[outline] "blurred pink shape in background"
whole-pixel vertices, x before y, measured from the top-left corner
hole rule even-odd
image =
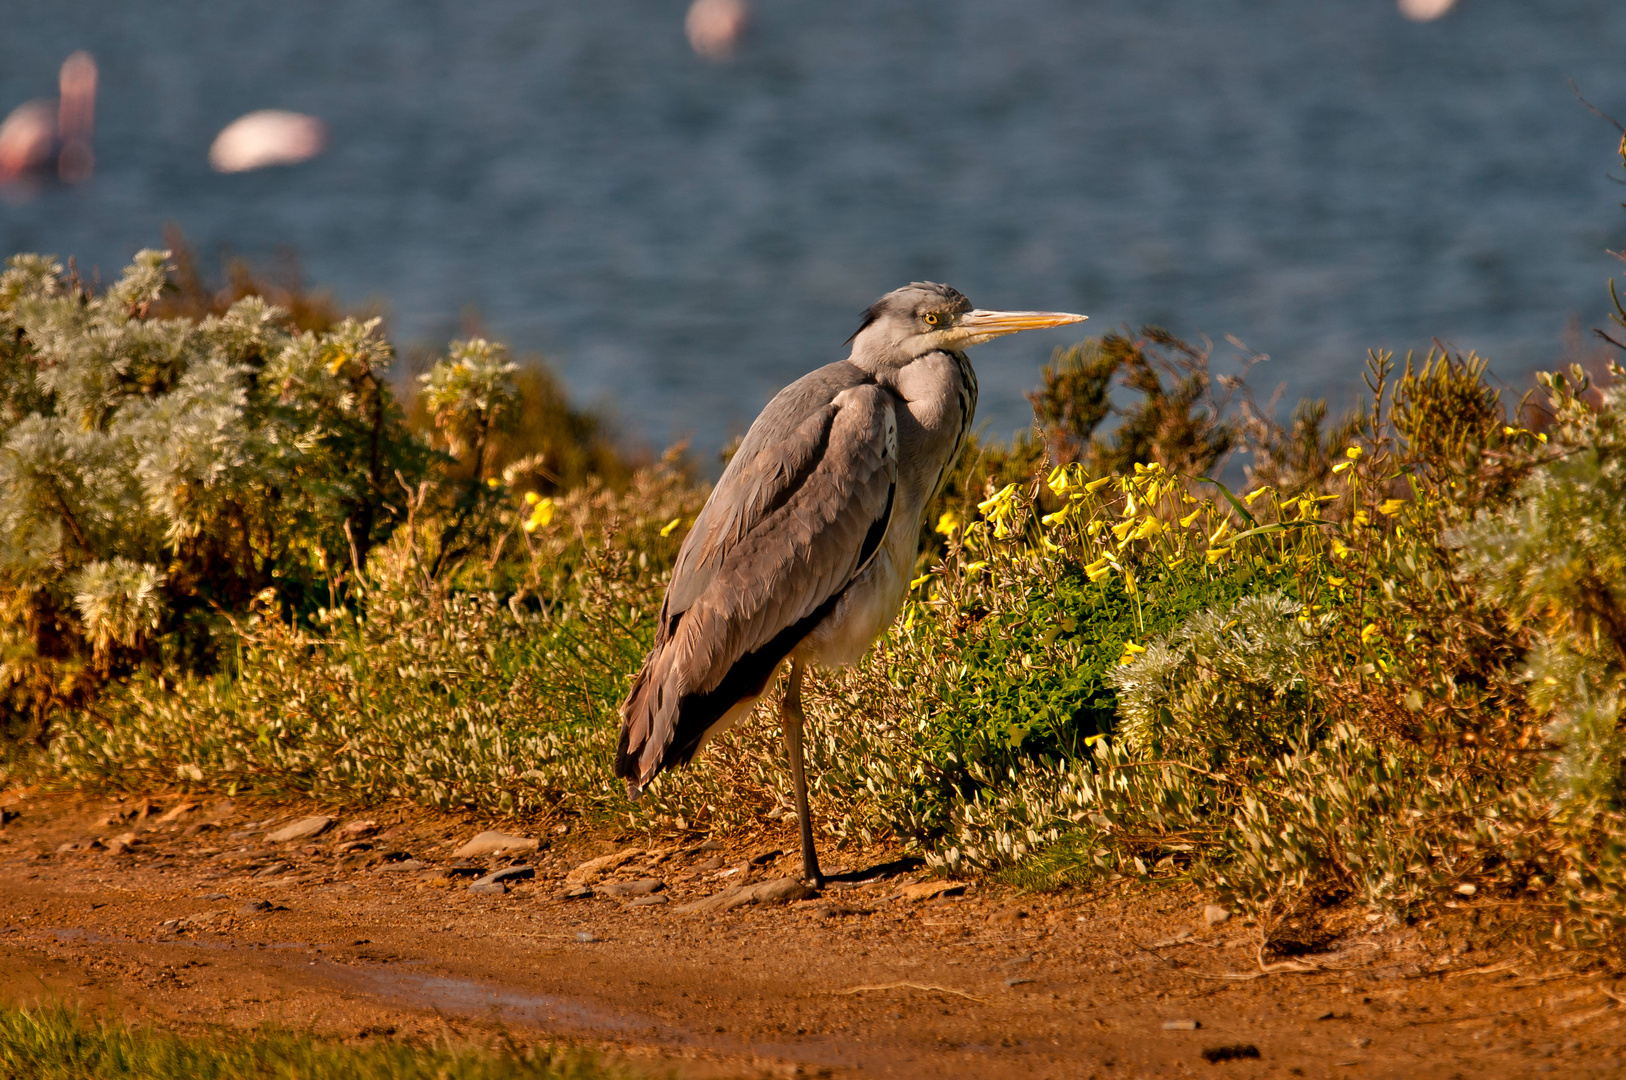
[[[65,183],[79,183],[91,177],[95,165],[92,144],[97,77],[96,63],[89,53],[81,50],[69,55],[59,71],[59,100],[54,103],[41,98],[15,108],[0,125],[0,183],[40,176],[54,164],[59,178]]]
[[[716,61],[728,60],[733,55],[749,26],[752,11],[746,0],[694,0],[685,18],[685,29],[689,42],[696,53],[706,59]]]
[[[326,147],[327,135],[325,125],[315,117],[282,110],[260,110],[246,114],[230,123],[219,133],[211,146],[208,157],[211,167],[222,173],[242,172],[273,166],[297,164],[318,156]]]
[[[1399,11],[1405,18],[1418,22],[1432,21],[1444,16],[1455,6],[1456,0],[1398,0]]]

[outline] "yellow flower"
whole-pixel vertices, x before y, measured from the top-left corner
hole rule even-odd
[[[1338,539],[1334,538],[1332,541],[1332,552],[1335,558],[1342,559],[1347,559],[1354,552]]]
[[[1114,477],[1109,475],[1094,480],[1084,485],[1085,491],[1092,494],[1113,481]]]
[[[979,560],[965,565],[963,569],[967,572],[974,572],[982,570],[987,565],[986,561]]]
[[[1143,654],[1147,651],[1146,648],[1137,644],[1132,641],[1125,641],[1124,650],[1118,665],[1122,666],[1131,663],[1137,655]]]
[[[1041,519],[1042,523],[1047,526],[1051,526],[1065,521],[1070,514],[1072,507],[1069,505],[1051,514],[1044,515]]]
[[[1222,538],[1230,531],[1231,527],[1229,519],[1221,520],[1220,525],[1207,538],[1210,546],[1217,545]]]
[[[1009,512],[1011,502],[1015,494],[1016,484],[1012,483],[1007,485],[988,499],[978,503],[977,507],[985,516],[992,517]]]
[[[1231,546],[1224,546],[1222,547],[1208,547],[1206,554],[1208,563],[1213,563],[1232,551]]]
[[[1392,498],[1386,500],[1377,507],[1378,512],[1386,516],[1393,516],[1399,513],[1405,504],[1403,500]]]
[[[1369,515],[1364,511],[1357,511],[1353,517],[1354,524],[1358,526],[1364,526],[1369,525],[1371,520]]]
[[[1348,469],[1353,465],[1353,461],[1344,461],[1334,466],[1331,471],[1335,474],[1343,472]]]
[[[527,491],[524,496],[524,500],[527,505],[534,506],[540,501],[540,497],[535,491]]]
[[[1378,628],[1373,624],[1368,624],[1361,630],[1361,643],[1365,644],[1378,634]]]
[[[1179,520],[1180,527],[1185,528],[1189,528],[1202,511],[1204,507],[1200,506],[1198,508]]]
[[[1363,449],[1359,446],[1350,446],[1345,452],[1347,458],[1353,461],[1358,460],[1364,453]]]
[[[910,584],[910,591],[918,588],[922,585],[931,580],[933,574],[927,573],[913,579]]]
[[[1548,436],[1544,433],[1537,433],[1536,437],[1539,442],[1545,445],[1548,441]]]
[[[945,510],[940,516],[935,526],[935,532],[950,537],[960,525],[960,520],[954,510]]]
[[[1245,494],[1242,498],[1247,505],[1251,506],[1256,499],[1273,489],[1268,486],[1262,486],[1249,493]]]
[[[1334,586],[1342,586],[1346,584],[1346,579],[1342,577],[1329,576],[1326,580],[1330,584]]]
[[[1058,466],[1047,477],[1046,484],[1058,498],[1067,491],[1069,484],[1065,466]]]
[[[487,487],[494,490],[500,486],[501,486],[501,480],[495,477],[491,477],[486,480]]]
[[[537,528],[546,526],[552,521],[555,511],[554,501],[550,498],[543,498],[536,503],[530,517],[524,522],[523,527],[527,533],[534,532]]]
[[[660,529],[660,534],[663,538],[668,537],[681,525],[681,517],[673,519]]]

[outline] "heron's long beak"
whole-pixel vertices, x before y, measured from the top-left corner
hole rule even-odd
[[[956,346],[968,346],[985,342],[997,337],[1029,329],[1046,328],[1083,322],[1088,316],[1069,313],[1029,311],[995,311],[978,309],[961,314],[947,332]]]

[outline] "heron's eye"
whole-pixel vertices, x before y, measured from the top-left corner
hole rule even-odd
[[[924,320],[928,325],[933,326],[937,325],[939,318],[937,314],[933,313],[929,313],[924,316]]]

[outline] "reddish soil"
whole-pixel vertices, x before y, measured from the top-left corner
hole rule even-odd
[[[921,901],[900,895],[921,873],[893,874],[802,901],[694,915],[675,910],[741,880],[777,879],[797,869],[791,832],[700,852],[698,838],[665,842],[601,881],[660,878],[668,904],[604,898],[563,899],[565,873],[585,860],[636,844],[605,836],[545,835],[539,853],[483,860],[488,870],[525,861],[536,873],[504,893],[471,893],[468,877],[441,877],[455,847],[490,823],[407,810],[372,815],[381,829],[347,853],[337,827],[314,840],[273,845],[264,835],[312,808],[212,801],[160,823],[180,799],[97,801],[9,792],[0,805],[21,815],[0,828],[0,998],[14,1004],[60,998],[182,1031],[272,1021],[347,1039],[488,1038],[499,1025],[519,1039],[594,1046],[684,1077],[777,1076],[984,1078],[1203,1076],[1489,1077],[1626,1075],[1626,986],[1553,967],[1553,954],[1489,948],[1460,933],[1492,912],[1488,904],[1447,913],[1451,925],[1373,926],[1358,912],[1332,912],[1304,934],[1307,951],[1291,965],[1258,954],[1258,929],[1239,919],[1208,927],[1201,898],[1184,889],[1095,897],[1019,894],[987,887]],[[757,868],[747,858],[776,845],[787,853]],[[122,853],[113,838],[128,831],[140,840]],[[829,870],[862,866],[828,852]]]

